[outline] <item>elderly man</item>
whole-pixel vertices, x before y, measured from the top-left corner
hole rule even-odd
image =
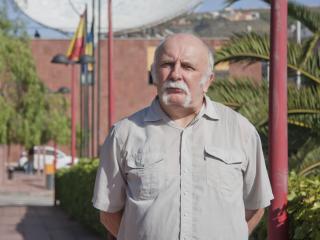
[[[105,142],[101,154],[101,160],[96,179],[93,205],[100,210],[101,221],[108,230],[120,240],[169,240],[196,239],[203,240],[248,239],[249,234],[261,219],[265,207],[269,205],[273,197],[265,165],[259,136],[255,129],[244,117],[230,109],[209,99],[205,94],[214,78],[212,71],[213,57],[207,46],[197,37],[187,34],[176,34],[165,39],[156,49],[152,71],[158,94],[150,106],[115,124]]]

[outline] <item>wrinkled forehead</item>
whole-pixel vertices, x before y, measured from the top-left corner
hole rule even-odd
[[[205,62],[208,58],[208,49],[204,43],[199,39],[193,36],[187,35],[179,35],[177,36],[169,37],[163,42],[159,45],[155,53],[154,61],[156,62],[160,59],[165,58],[170,58],[174,59],[179,58],[183,60],[194,60],[198,61],[202,58]]]

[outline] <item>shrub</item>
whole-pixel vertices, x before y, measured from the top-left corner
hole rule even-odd
[[[60,207],[71,217],[77,221],[83,224],[92,230],[106,237],[106,232],[105,228],[101,224],[99,218],[99,213],[92,205],[91,198],[92,200],[95,179],[97,168],[100,162],[96,159],[97,160],[81,160],[79,163],[72,167],[67,169],[62,169],[58,171],[55,176],[55,184],[56,198],[60,203]]]
[[[313,240],[320,239],[320,176],[310,177],[301,177],[292,172],[289,179],[289,189],[290,189],[288,198],[289,202],[288,206],[290,235],[290,239],[294,239]]]
[[[99,161],[97,160],[92,161],[82,160],[80,163],[68,169],[59,170],[56,175],[56,197],[60,202],[60,206],[73,218],[87,226],[91,229],[100,234],[106,236],[106,232],[99,221],[98,211],[92,207],[91,198],[92,198],[96,173]],[[289,215],[289,239],[298,240],[313,240],[320,239],[320,176],[306,177],[302,177],[292,172],[289,177],[288,211]],[[251,240],[256,239],[260,240],[267,239],[267,213],[250,238]]]
[[[320,176],[304,177],[299,176],[295,172],[291,172],[289,179],[288,209],[289,219],[289,239],[296,240],[316,240],[320,239]],[[263,219],[250,238],[252,240],[256,240],[267,239],[267,219],[268,215],[266,211]]]

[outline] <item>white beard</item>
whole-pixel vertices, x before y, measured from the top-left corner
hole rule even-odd
[[[170,105],[170,96],[167,92],[167,89],[170,88],[176,88],[182,90],[185,94],[186,95],[183,103],[182,106],[186,108],[189,107],[192,101],[192,99],[190,91],[187,85],[183,82],[179,81],[180,82],[172,81],[168,81],[166,82],[165,82],[161,89],[161,93],[159,97],[161,98],[162,102],[166,105]]]

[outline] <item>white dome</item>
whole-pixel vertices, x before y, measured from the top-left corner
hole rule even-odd
[[[113,27],[114,32],[128,32],[156,25],[189,11],[201,3],[201,0],[113,0],[112,3]],[[92,0],[15,0],[15,2],[20,9],[27,15],[35,21],[47,27],[66,32],[74,32],[79,21],[79,16],[84,10],[87,3],[88,10],[88,24],[90,24],[92,17]],[[107,32],[107,26],[108,22],[107,17],[107,0],[101,0],[101,32]],[[97,17],[98,0],[95,1],[96,9],[96,15]],[[95,23],[99,22],[96,17]]]

